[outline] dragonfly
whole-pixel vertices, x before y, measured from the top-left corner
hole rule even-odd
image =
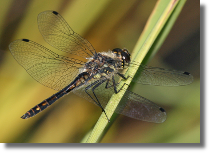
[[[104,109],[110,98],[113,94],[117,94],[124,88],[118,86],[120,78],[126,80],[129,76],[125,78],[125,75],[121,72],[129,66],[135,66],[135,62],[130,61],[130,52],[126,49],[116,48],[107,52],[96,52],[94,48],[89,41],[85,39],[75,32],[72,29],[62,16],[57,11],[43,11],[38,16],[38,26],[39,30],[46,42],[55,48],[71,56],[66,56],[58,54],[39,44],[29,39],[21,39],[11,42],[9,46],[10,52],[17,61],[27,72],[30,76],[43,85],[58,91],[58,92],[38,104],[25,113],[21,118],[24,119],[30,118],[47,108],[60,98],[69,93],[72,92],[93,103],[100,107],[105,114],[108,120],[109,120]],[[128,90],[127,89],[120,103],[115,110],[115,112],[132,118],[149,122],[160,123],[164,122],[167,116],[165,110],[151,101],[139,95]],[[171,70],[143,65],[141,65],[137,72],[142,73],[139,77],[132,80],[137,83],[149,85],[164,86],[174,86],[187,85],[193,82],[193,76],[187,72]]]

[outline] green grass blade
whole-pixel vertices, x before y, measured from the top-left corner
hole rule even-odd
[[[174,10],[178,4],[183,6],[184,2],[180,3],[178,0],[164,1],[166,0],[161,0],[157,2],[156,6],[151,15],[145,27],[143,32],[138,40],[136,45],[132,54],[132,61],[138,62],[140,66],[140,64],[150,50],[154,43],[157,39],[161,32],[163,33],[163,29],[167,29],[169,31],[165,24],[170,22],[168,20],[172,18],[171,15],[173,15]],[[95,143],[100,141],[106,131],[105,129],[107,126],[108,122],[106,117],[104,113],[103,112],[92,131],[82,140],[82,142],[91,143]],[[108,117],[111,118],[117,106],[124,94],[126,90],[127,86],[123,86],[125,90],[121,90],[118,94],[114,94],[111,98],[105,109],[106,112]],[[134,77],[135,73],[136,73],[137,69],[136,67],[132,67],[127,69],[129,70],[125,74],[128,75],[132,77]],[[125,83],[129,85],[131,81],[130,77],[128,80],[122,81],[121,82],[120,86],[121,86]],[[162,41],[163,43],[164,37],[166,37],[167,33],[167,31],[164,36],[163,38],[162,36],[158,45],[159,47]],[[156,51],[158,47],[155,47],[154,51]],[[175,16],[178,16],[179,12],[178,14],[175,14]],[[175,22],[172,22],[171,24],[171,25]],[[176,20],[173,17],[174,21]]]

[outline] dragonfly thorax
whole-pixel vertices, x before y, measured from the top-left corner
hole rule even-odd
[[[118,69],[122,69],[122,60],[117,57],[115,53],[114,55],[113,52],[103,52],[101,53],[96,53],[85,65],[85,71],[89,72],[90,73],[95,74],[102,73],[106,75],[110,75],[112,73],[117,72]]]

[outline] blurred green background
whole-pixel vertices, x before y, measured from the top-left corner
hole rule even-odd
[[[16,39],[27,38],[39,43],[52,50],[57,51],[46,43],[39,32],[37,24],[37,15],[41,12],[47,10],[54,10],[60,13],[69,24],[73,30],[88,40],[98,52],[116,48],[126,48],[131,51],[134,47],[142,31],[149,16],[152,12],[157,1],[153,0],[82,0],[44,0],[40,1],[32,0],[8,0],[6,1],[0,1],[0,87],[0,142],[12,143],[17,142],[42,143],[66,143],[70,142],[74,143],[79,142],[89,131],[95,124],[101,113],[101,109],[79,97],[71,93],[58,101],[46,110],[31,119],[25,120],[20,118],[23,114],[31,108],[56,92],[55,91],[40,84],[31,78],[27,73],[16,61],[10,53],[8,47],[9,43]],[[164,87],[137,85],[133,88],[133,92],[137,93],[163,107],[167,112],[168,117],[165,123],[159,124],[144,122],[133,119],[120,115],[101,141],[103,143],[200,143],[200,4],[199,0],[187,1],[181,13],[163,45],[155,56],[147,65],[191,72],[194,77],[194,81],[191,85],[178,87]]]

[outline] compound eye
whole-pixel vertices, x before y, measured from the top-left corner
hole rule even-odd
[[[126,62],[127,63],[131,62],[130,61],[130,55],[127,49],[124,49],[116,48],[111,51],[116,54],[118,57],[122,57],[122,60]]]
[[[130,54],[128,50],[126,49],[121,50],[125,53],[130,57]]]
[[[118,48],[116,48],[111,51],[119,57],[121,55],[122,49]]]
[[[130,62],[130,55],[127,49],[123,49],[123,50],[122,54],[121,52],[123,60],[128,63]]]
[[[130,62],[130,56],[127,54],[123,54],[122,57],[125,62],[128,63]]]
[[[122,49],[118,48],[116,48],[111,51],[115,52],[122,52]]]

